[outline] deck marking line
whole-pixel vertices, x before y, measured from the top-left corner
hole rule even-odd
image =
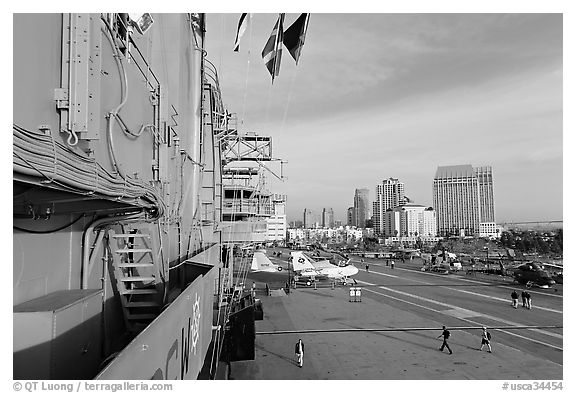
[[[464,290],[456,288],[452,288],[447,286],[444,288],[454,291],[469,294],[503,302],[509,303],[510,301],[502,298],[469,291]],[[405,280],[414,282],[422,284],[429,284],[429,283],[413,279],[400,277],[396,276],[391,276],[383,273],[377,272],[372,272],[374,273],[386,276],[399,278]],[[551,312],[561,314],[563,314],[563,311],[559,311],[557,310],[539,306],[532,306],[533,309],[537,309]],[[425,273],[424,271],[420,273]]]
[[[425,298],[404,292],[378,286],[378,288],[402,295],[418,299],[419,300],[450,308],[452,313],[454,310],[465,310],[461,312],[471,311],[470,310],[465,309],[448,304]],[[445,311],[437,310],[415,303],[393,297],[367,288],[362,289],[377,294],[394,299],[432,311],[444,314],[447,314],[458,319],[463,320],[467,322],[476,324],[481,326],[482,324],[477,322],[449,314]],[[515,326],[519,326],[518,324],[485,314],[481,313],[475,313],[480,316],[497,321],[504,324]],[[510,333],[512,335],[523,338],[526,340],[542,344],[562,351],[563,348],[534,339]],[[535,329],[529,329],[537,332],[554,337],[559,337],[556,334],[541,330]],[[364,284],[377,286],[377,285],[362,281],[357,281]]]

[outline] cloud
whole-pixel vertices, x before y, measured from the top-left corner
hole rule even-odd
[[[274,154],[289,161],[286,170],[290,180],[279,187],[289,194],[289,213],[332,203],[338,218],[352,202],[354,188],[367,187],[373,192],[376,183],[391,176],[405,179],[407,192],[420,203],[431,204],[431,181],[437,165],[459,164],[492,165],[498,184],[529,184],[533,176],[545,176],[540,164],[553,173],[550,189],[561,189],[562,133],[562,14],[313,14],[301,59],[297,68],[286,51],[280,75],[273,84],[260,60],[256,37],[266,39],[275,19],[274,15],[257,15],[252,35],[251,58],[244,52],[230,60],[231,48],[220,62],[224,65],[221,80],[225,102],[232,111],[241,111],[245,129],[274,137]],[[497,203],[509,207],[522,187],[499,189]],[[523,199],[532,212],[545,202],[529,196]]]

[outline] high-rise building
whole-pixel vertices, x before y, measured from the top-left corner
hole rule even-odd
[[[324,208],[322,214],[322,227],[326,228],[330,228],[334,227],[334,213],[332,208]]]
[[[385,231],[385,213],[388,209],[403,205],[406,201],[404,190],[404,184],[397,179],[393,178],[383,180],[382,184],[378,184],[376,187],[375,201],[373,203],[373,217],[372,217],[375,233],[379,235],[384,235]]]
[[[347,210],[347,225],[350,226],[354,226],[356,225],[355,220],[354,207],[349,207]]]
[[[315,228],[315,216],[312,210],[306,208],[304,209],[303,218],[303,227],[306,228]]]
[[[365,188],[360,189],[356,189],[354,199],[354,216],[355,226],[362,228],[366,228],[366,222],[370,217],[369,193],[369,189]]]
[[[480,223],[491,223],[495,222],[494,207],[493,182],[492,177],[492,168],[489,166],[475,168],[476,175],[478,176],[479,192]]]
[[[437,227],[439,235],[444,236],[459,235],[480,235],[480,223],[494,222],[494,207],[492,170],[489,166],[474,168],[470,165],[456,165],[454,166],[439,166],[434,177],[433,190],[433,206],[437,213]]]

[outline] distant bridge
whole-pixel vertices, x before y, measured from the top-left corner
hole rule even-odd
[[[562,224],[564,220],[549,220],[547,221],[535,221],[515,222],[507,222],[499,223],[498,225],[504,226],[517,225],[526,225],[530,224],[534,225],[543,225],[558,224]]]

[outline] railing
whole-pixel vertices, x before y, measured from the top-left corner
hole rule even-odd
[[[226,214],[237,213],[241,213],[258,214],[258,202],[255,200],[247,200],[237,201],[239,200],[231,202],[227,201],[223,201],[223,213]]]

